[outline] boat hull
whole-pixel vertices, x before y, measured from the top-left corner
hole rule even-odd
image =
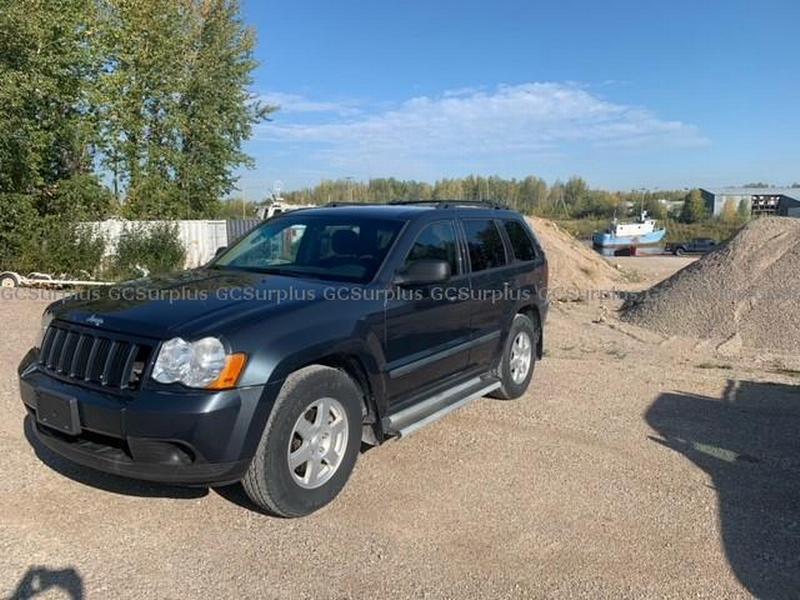
[[[617,236],[607,233],[597,233],[593,235],[592,240],[594,245],[600,247],[642,246],[657,244],[663,240],[666,234],[666,229],[660,229],[644,234],[629,236]]]

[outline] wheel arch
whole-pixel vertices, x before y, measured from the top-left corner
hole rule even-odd
[[[538,306],[533,304],[523,306],[518,309],[516,314],[523,314],[532,320],[537,328],[539,335],[536,345],[536,354],[538,359],[541,359],[543,355],[543,342],[544,334],[542,324],[541,313]]]
[[[381,395],[376,378],[370,376],[370,365],[368,359],[357,352],[351,349],[336,351],[306,359],[303,364],[298,364],[292,371],[298,370],[311,365],[320,365],[334,368],[341,371],[351,378],[361,392],[362,408],[362,441],[371,445],[379,445],[384,439],[381,423],[382,413],[379,400]]]

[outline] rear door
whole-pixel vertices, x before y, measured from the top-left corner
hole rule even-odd
[[[452,275],[450,280],[443,284],[396,288],[395,295],[387,301],[386,328],[387,391],[391,404],[421,393],[439,382],[464,370],[469,356],[470,324],[470,303],[467,297],[462,297],[459,292],[468,286],[468,278],[458,244],[457,231],[454,221],[447,219],[426,224],[416,236],[401,265],[407,265],[415,260],[430,259],[446,260],[450,263]]]
[[[509,325],[514,307],[512,277],[510,272],[511,258],[497,221],[489,217],[484,218],[465,218],[461,221],[470,269],[471,295],[470,301],[471,311],[470,319],[472,336],[469,365],[487,369],[493,367],[499,356],[505,333]]]

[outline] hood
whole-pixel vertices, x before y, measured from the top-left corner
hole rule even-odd
[[[323,300],[324,288],[334,284],[282,276],[227,270],[198,269],[167,276],[148,278],[101,288],[94,288],[60,301],[50,307],[49,311],[57,319],[105,330],[163,339],[187,333],[193,337],[211,331],[223,333],[237,321],[265,313],[280,313],[297,310],[305,305]]]

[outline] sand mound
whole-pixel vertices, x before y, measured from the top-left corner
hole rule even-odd
[[[622,309],[622,318],[668,335],[688,336],[721,341],[720,350],[736,352],[740,348],[766,349],[776,353],[794,353],[800,350],[800,234],[800,219],[777,217],[764,217],[751,222],[729,242],[651,289]]]
[[[528,217],[528,221],[535,232],[547,255],[550,277],[549,286],[551,298],[560,299],[576,299],[580,293],[590,290],[613,290],[623,282],[623,275],[598,254],[550,221],[534,217]]]

